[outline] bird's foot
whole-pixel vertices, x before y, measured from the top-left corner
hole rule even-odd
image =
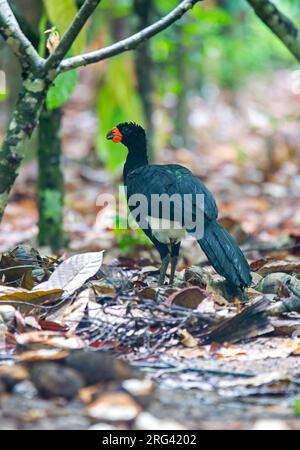
[[[170,256],[168,254],[162,261],[161,269],[160,270],[160,274],[159,278],[158,283],[159,286],[163,286],[165,280],[166,274],[170,260]]]
[[[177,256],[173,256],[172,258],[171,256],[171,272],[169,281],[169,285],[173,285],[176,271],[177,261],[178,263],[178,258]]]

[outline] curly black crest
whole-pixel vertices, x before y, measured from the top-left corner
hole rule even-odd
[[[122,143],[126,145],[136,142],[137,143],[142,141],[145,142],[146,138],[145,129],[144,131],[143,127],[133,122],[125,122],[118,124],[116,127],[118,128],[122,135]]]

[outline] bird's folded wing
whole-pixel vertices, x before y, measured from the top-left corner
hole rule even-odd
[[[151,211],[151,200],[153,200],[153,195],[158,195],[167,194],[168,196],[179,195],[183,201],[184,213],[188,216],[192,216],[194,220],[197,213],[204,213],[205,220],[213,220],[217,218],[218,212],[214,198],[210,192],[201,181],[197,178],[187,169],[181,166],[172,164],[168,165],[152,165],[140,167],[129,174],[126,180],[128,198],[136,194],[142,194],[147,199],[148,205],[148,215],[153,215],[153,211]],[[174,208],[171,203],[171,217],[168,211],[161,211],[159,216],[164,217],[165,213],[172,221],[176,215],[176,203]],[[201,194],[203,197],[203,202],[201,202]],[[197,201],[197,193],[199,196]]]

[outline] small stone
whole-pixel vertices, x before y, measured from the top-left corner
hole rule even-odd
[[[65,363],[68,366],[78,371],[84,379],[87,385],[94,384],[105,381],[123,380],[129,378],[133,378],[134,374],[133,375],[134,370],[124,361],[120,360],[109,354],[101,352],[90,352],[78,351],[71,354],[66,358]]]
[[[32,382],[28,380],[25,380],[21,382],[16,384],[13,388],[13,392],[17,394],[21,395],[25,398],[30,399],[34,398],[37,394],[37,390],[35,386]]]
[[[45,398],[58,397],[63,397],[67,399],[73,398],[77,395],[79,390],[84,386],[84,382],[80,374],[72,368],[65,367],[59,364],[51,363],[40,363],[34,364],[31,374],[32,380],[40,395]]]

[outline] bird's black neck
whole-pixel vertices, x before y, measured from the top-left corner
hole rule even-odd
[[[128,154],[124,166],[123,172],[123,176],[125,184],[126,184],[126,178],[129,173],[134,170],[142,166],[148,165],[147,147],[145,141],[142,142],[133,144],[132,146],[130,145],[127,146],[128,150]]]

